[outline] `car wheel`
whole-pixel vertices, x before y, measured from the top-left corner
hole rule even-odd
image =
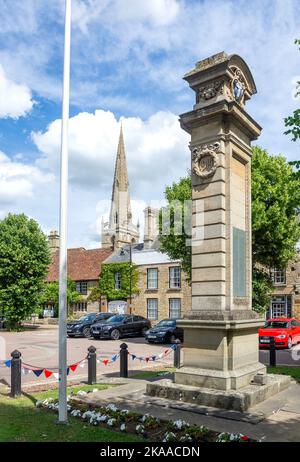
[[[91,335],[91,331],[89,327],[85,327],[83,330],[83,334],[85,338],[89,338]]]
[[[76,336],[68,334],[69,339],[70,338],[74,338]]]
[[[118,340],[120,337],[120,331],[117,329],[113,329],[110,335],[112,340]]]
[[[287,347],[288,345],[288,349],[292,349],[293,345],[293,342],[291,337],[289,337]]]
[[[142,330],[142,336],[145,337],[146,332],[150,329],[146,328],[148,327],[144,327]]]

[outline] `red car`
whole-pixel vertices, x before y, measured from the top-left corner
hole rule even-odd
[[[259,347],[264,348],[269,347],[270,341],[270,337],[275,337],[275,343],[276,347],[285,348],[291,349],[293,345],[294,345],[300,342],[300,321],[294,318],[273,318],[268,320],[267,320],[264,327],[259,329]]]

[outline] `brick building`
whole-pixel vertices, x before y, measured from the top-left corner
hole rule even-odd
[[[73,308],[75,314],[90,311],[99,311],[99,302],[94,302],[87,300],[93,286],[97,286],[99,282],[99,277],[101,270],[101,264],[112,254],[112,250],[108,249],[97,249],[87,250],[83,248],[74,248],[72,249],[68,249],[67,258],[68,259],[67,270],[68,278],[76,283],[76,290],[81,294],[81,301],[75,304]],[[57,246],[57,232],[51,232],[49,238],[49,244],[52,251],[52,263],[50,264],[46,282],[54,282],[59,280],[59,249],[54,247]],[[55,242],[52,242],[51,238],[55,239]],[[49,302],[49,307],[52,305]]]
[[[288,263],[286,269],[281,269],[273,268],[269,271],[274,285],[274,289],[273,296],[267,316],[268,317],[273,317],[292,316],[300,319],[300,249],[298,249],[296,257]]]
[[[173,317],[178,318],[182,317],[190,310],[191,296],[191,288],[181,267],[180,261],[172,260],[165,254],[154,248],[146,249],[144,244],[132,245],[131,252],[131,262],[137,266],[139,273],[139,294],[132,297],[131,312],[146,317],[152,321],[160,320],[164,318]],[[125,246],[122,250],[116,252],[103,263],[113,263],[130,262],[130,250],[129,246]],[[130,300],[128,296],[127,302],[129,311]],[[115,277],[116,285],[119,277]]]

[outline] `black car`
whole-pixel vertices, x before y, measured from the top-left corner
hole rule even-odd
[[[177,326],[177,319],[163,319],[156,325],[146,332],[145,336],[146,340],[150,343],[171,343],[175,342],[178,338],[179,340],[183,341],[183,329]]]
[[[121,337],[131,337],[144,336],[146,331],[151,327],[150,321],[141,316],[135,315],[130,315],[128,314],[120,315],[119,314],[112,317],[103,323],[95,323],[91,328],[91,334],[94,338],[98,339],[102,338],[103,339],[107,338],[117,340]]]
[[[67,333],[68,337],[83,336],[87,338],[91,336],[91,327],[95,322],[99,323],[100,322],[104,322],[113,316],[113,314],[105,312],[99,313],[89,313],[83,316],[79,319],[74,321],[67,321]]]

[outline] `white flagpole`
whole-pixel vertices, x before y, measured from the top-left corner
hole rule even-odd
[[[67,316],[67,209],[68,187],[68,132],[69,110],[70,76],[70,61],[71,39],[71,0],[65,0],[65,28],[64,51],[64,65],[63,88],[62,117],[61,144],[61,159],[60,182],[60,238],[59,261],[59,423],[66,423],[68,418],[67,413],[67,334],[66,330]]]

